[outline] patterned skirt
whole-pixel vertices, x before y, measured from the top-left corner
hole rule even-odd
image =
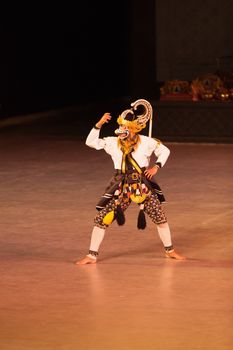
[[[124,212],[132,201],[136,201],[144,211],[152,220],[156,224],[168,222],[161,203],[165,202],[165,198],[160,187],[156,182],[148,180],[145,176],[134,171],[122,174],[120,170],[117,170],[108,185],[95,208],[99,211],[94,220],[94,225],[103,228],[109,227],[103,221],[104,217],[111,211],[116,211],[118,204]],[[137,198],[140,200],[137,202]]]

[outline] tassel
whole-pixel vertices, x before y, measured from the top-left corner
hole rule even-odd
[[[124,213],[120,205],[118,203],[116,210],[116,220],[119,226],[120,225],[124,225],[125,221],[125,218]]]
[[[106,225],[110,225],[114,219],[114,211],[109,212],[108,215],[107,213],[103,219],[103,223]]]
[[[137,228],[143,230],[146,228],[146,220],[144,210],[143,211],[144,206],[142,203],[140,206],[140,209],[138,217]]]

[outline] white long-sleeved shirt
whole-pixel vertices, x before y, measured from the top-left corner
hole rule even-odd
[[[166,146],[152,138],[143,135],[139,135],[140,139],[140,142],[135,151],[131,152],[133,157],[139,165],[141,167],[148,167],[152,153],[154,152],[158,162],[160,162],[162,167],[166,163],[168,156],[169,158],[170,150]],[[99,138],[100,130],[93,128],[87,137],[86,141],[86,145],[97,150],[104,149],[106,153],[110,155],[113,161],[115,169],[121,169],[122,157],[122,152],[118,144],[118,138],[114,136],[107,137],[103,138],[104,139]]]

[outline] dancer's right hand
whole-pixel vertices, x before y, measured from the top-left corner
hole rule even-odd
[[[109,114],[108,112],[104,114],[101,118],[96,124],[97,129],[98,128],[101,128],[103,124],[108,123],[111,119],[111,117],[110,112]]]

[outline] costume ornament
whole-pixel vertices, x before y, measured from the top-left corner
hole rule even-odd
[[[121,113],[122,114],[118,117],[117,122],[120,126],[125,126],[125,129],[122,130],[121,128],[117,129],[115,132],[116,135],[123,139],[127,138],[129,136],[129,132],[131,131],[135,133],[139,132],[146,127],[146,123],[150,120],[149,129],[149,137],[151,137],[152,131],[152,116],[153,112],[151,104],[146,100],[144,99],[139,99],[132,103],[131,104],[132,108],[131,109],[127,109]],[[139,106],[143,106],[144,110],[145,111],[141,114],[137,116],[136,115],[135,113],[138,107]]]

